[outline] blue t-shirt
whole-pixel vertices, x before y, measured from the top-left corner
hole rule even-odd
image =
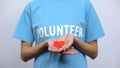
[[[95,10],[89,0],[34,0],[27,5],[22,14],[14,35],[14,37],[23,41],[25,41],[32,44],[34,41],[36,45],[48,39],[54,38],[58,38],[65,34],[70,34],[74,35],[84,42],[90,42],[94,40],[96,40],[104,35],[104,33],[97,15],[96,14]],[[85,56],[81,51],[76,48],[74,48],[80,52],[74,55],[65,55],[59,56],[53,53],[48,51],[48,49],[46,49],[36,57],[35,58],[34,64],[34,68],[87,68],[87,64]]]

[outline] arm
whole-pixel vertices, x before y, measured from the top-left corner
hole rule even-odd
[[[41,43],[36,46],[32,47],[32,44],[22,41],[21,44],[21,59],[24,61],[28,61],[28,60],[33,58],[39,55],[44,49],[48,48],[49,51],[54,52],[59,50],[53,45],[53,44],[56,39],[51,39],[47,40]]]
[[[85,54],[92,58],[93,59],[97,57],[98,51],[97,40],[95,40],[91,42],[87,43],[82,41],[78,38],[72,35],[68,34],[64,35],[60,38],[65,39],[66,45],[61,48],[61,49],[65,51],[66,50],[71,47],[73,43],[78,44],[75,46]]]
[[[32,47],[32,44],[22,41],[21,44],[21,59],[24,61],[28,61],[28,60],[33,58],[34,57],[38,55],[46,48],[47,48],[47,41],[45,41],[36,46]]]
[[[78,45],[76,47],[80,50],[85,54],[92,58],[93,59],[97,57],[98,53],[98,51],[97,40],[95,40],[91,42],[87,43],[82,41],[76,37],[74,37],[74,43]]]

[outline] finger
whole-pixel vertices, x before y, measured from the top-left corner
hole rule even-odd
[[[67,37],[67,34],[64,35],[59,38],[60,41],[66,41]]]
[[[64,48],[64,50],[68,49],[69,47],[70,49],[73,43],[70,39],[67,44]]]
[[[55,54],[60,56],[61,54],[62,53],[56,52],[55,53]]]
[[[50,45],[50,43],[48,49],[50,51],[55,51],[56,49],[52,46],[54,45]]]
[[[63,54],[71,55],[69,54],[73,55],[78,53],[76,52],[63,52]]]
[[[52,50],[49,46],[48,49],[50,52]]]
[[[54,45],[54,41],[58,39],[51,39],[49,40],[48,41],[48,50],[54,52],[56,52],[58,50]]]
[[[60,52],[58,53],[62,52],[62,49],[59,49],[53,45],[52,47],[51,45],[51,50],[54,52]]]
[[[48,49],[50,51],[56,51],[54,50],[56,49],[51,46],[49,46]]]
[[[63,47],[63,51],[65,51],[71,47],[71,45],[67,45]]]
[[[52,46],[51,48],[53,52],[57,52],[58,50],[56,47]]]
[[[58,49],[58,52],[63,52],[64,47],[62,45],[62,47]]]
[[[74,49],[74,46],[69,47],[72,49]]]
[[[77,54],[79,52],[77,50],[69,49],[68,50],[63,52],[63,54]]]

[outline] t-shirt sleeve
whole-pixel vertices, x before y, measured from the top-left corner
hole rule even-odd
[[[86,23],[87,21],[86,28],[86,37],[85,41],[88,42],[92,42],[90,41],[96,40],[101,37],[104,36],[104,32],[98,17],[94,8],[90,1],[89,2],[87,5],[87,9],[86,12],[87,10],[86,15]]]
[[[29,8],[29,6],[27,5],[24,10],[22,14],[18,24],[16,28],[16,30],[14,34],[14,38],[16,38],[22,41],[28,42],[29,43],[33,43],[34,40],[33,37],[32,24],[31,26],[32,22],[31,24],[31,18]]]

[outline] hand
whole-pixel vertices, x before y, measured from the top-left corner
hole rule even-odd
[[[72,47],[73,41],[73,36],[71,35],[65,35],[63,36],[59,39],[52,39],[48,40],[48,50],[53,52],[57,54],[57,55],[66,54],[77,54],[78,52],[76,49],[75,51],[73,45]],[[54,45],[55,40],[56,41],[65,41],[65,45],[60,48],[58,48],[55,46]]]
[[[53,52],[58,55],[61,55],[62,51],[62,50],[57,48],[54,44],[55,41],[60,41],[57,39],[49,39],[48,41],[47,39],[48,49],[49,51]]]
[[[72,54],[77,54],[78,52],[76,49],[75,51],[73,45],[72,47],[63,52],[62,54],[69,54],[67,55]]]
[[[64,46],[59,49],[62,49],[64,51],[65,51],[71,47],[74,41],[74,36],[69,34],[65,34],[67,35],[63,35],[60,39],[60,40],[65,41],[65,45]]]
[[[74,36],[69,34],[65,34],[67,35],[63,35],[59,40],[65,41],[65,45],[63,47],[59,48],[63,51],[62,54],[77,54],[78,52],[76,49],[75,51],[73,45],[72,47],[74,40]]]
[[[59,41],[56,39],[50,39],[47,41],[48,45],[48,50],[53,52],[57,52],[55,53],[60,52],[61,52],[58,48],[54,46],[54,41]]]

